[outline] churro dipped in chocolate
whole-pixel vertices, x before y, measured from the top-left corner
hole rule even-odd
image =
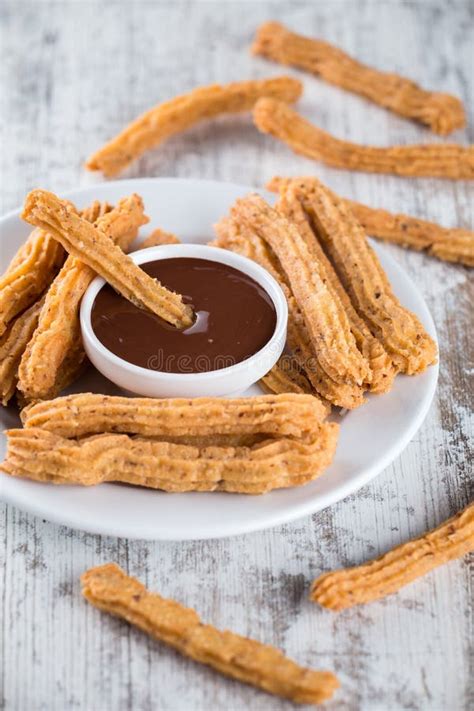
[[[294,66],[312,73],[330,83],[357,94],[406,118],[417,121],[427,126],[437,134],[445,135],[465,126],[465,114],[462,102],[456,97],[446,93],[426,91],[413,81],[394,73],[385,72],[370,67],[358,61],[337,47],[321,40],[300,35],[289,30],[277,22],[266,22],[258,28],[252,50],[254,54],[260,55],[286,65]]]
[[[339,139],[311,123],[283,102],[268,98],[258,100],[253,113],[255,124],[260,131],[271,135],[287,144],[294,152],[336,168],[374,173],[383,173],[409,177],[434,177],[458,180],[474,180],[474,145],[462,146],[458,144],[435,144],[401,145],[386,147],[367,146]]]
[[[238,82],[222,85],[216,84],[199,88],[158,105],[139,117],[119,134],[89,158],[85,166],[91,170],[100,170],[108,177],[116,175],[123,170],[146,151],[157,146],[170,137],[186,130],[200,121],[211,119],[223,114],[251,111],[259,97],[267,96],[290,102],[296,101],[302,93],[302,84],[296,79],[284,76],[269,79]]]

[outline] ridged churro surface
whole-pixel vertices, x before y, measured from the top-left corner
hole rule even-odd
[[[436,345],[415,315],[402,306],[394,294],[377,257],[368,243],[365,233],[350,210],[341,199],[316,179],[299,180],[295,188],[312,222],[314,231],[331,261],[355,308],[364,319],[374,336],[379,339],[398,368],[409,375],[421,372],[436,360],[437,354]]]
[[[1,470],[12,476],[57,484],[70,484],[91,486],[106,482],[118,482],[171,492],[212,491],[247,494],[262,494],[277,488],[300,486],[316,478],[329,466],[334,454],[337,440],[338,426],[334,423],[321,423],[306,438],[296,439],[283,438],[266,440],[251,446],[196,446],[122,434],[102,434],[76,440],[64,438],[45,429],[32,427],[7,431],[8,443],[6,459],[0,466]]]
[[[140,249],[169,244],[179,244],[180,242],[179,238],[175,235],[160,228],[155,228],[152,232],[144,241],[140,243],[139,248]]]
[[[182,399],[134,398],[87,393],[80,393],[38,403],[25,410],[22,414],[24,427],[40,427],[66,437],[75,437],[104,432],[118,432],[148,436],[234,434],[264,434],[274,436],[299,437],[313,430],[327,415],[325,406],[315,398],[304,394],[265,395],[245,398],[202,398]]]
[[[69,256],[47,292],[44,305],[41,311],[38,326],[22,358],[19,373],[19,388],[27,399],[45,399],[56,395],[58,384],[65,381],[59,372],[63,369],[70,374],[65,380],[70,383],[73,373],[80,372],[81,365],[85,358],[80,330],[79,317],[80,302],[87,288],[96,275],[93,269],[75,257]],[[100,211],[100,206],[82,217],[96,219],[95,226],[123,249],[127,249],[136,237],[140,226],[147,223],[148,219],[144,214],[143,202],[137,194],[119,201],[116,208]]]
[[[333,84],[360,95],[404,117],[423,123],[437,134],[446,135],[465,125],[465,114],[462,102],[456,97],[445,93],[426,91],[414,82],[397,74],[385,72],[369,67],[356,60],[340,49],[324,41],[303,36],[290,31],[278,22],[267,22],[259,27],[252,49],[254,54],[261,55],[285,65],[291,65],[308,71]]]
[[[270,392],[276,394],[292,393],[307,394],[313,395],[314,391],[309,381],[294,356],[283,355],[275,365],[260,381],[263,386]]]
[[[255,124],[260,131],[271,135],[287,144],[293,151],[336,168],[366,172],[392,174],[408,177],[435,177],[462,180],[474,180],[474,145],[463,146],[458,144],[439,144],[399,145],[387,147],[366,146],[339,139],[306,120],[289,106],[283,102],[263,97],[256,104],[253,114]]]
[[[181,653],[197,662],[210,666],[222,674],[298,703],[316,704],[330,698],[339,685],[337,678],[333,673],[303,668],[284,656],[280,650],[229,631],[220,631],[214,627],[203,623],[195,611],[173,600],[166,599],[155,593],[151,593],[137,580],[128,576],[116,564],[107,564],[87,571],[81,578],[83,595],[92,605],[105,612],[121,618],[134,625],[150,636],[173,647]]]
[[[460,513],[443,523],[437,528],[418,538],[403,544],[374,560],[359,566],[324,574],[314,581],[311,592],[311,600],[333,610],[337,610],[379,599],[396,591],[437,567],[474,550],[474,503]]]
[[[124,254],[118,245],[113,245],[106,234],[78,216],[68,204],[53,194],[43,190],[33,190],[26,198],[22,216],[27,221],[48,230],[64,247],[70,254],[86,264],[126,298],[142,308],[146,308],[175,326],[189,326],[192,322],[192,309],[183,303],[181,296],[170,291],[149,276]]]
[[[189,128],[202,120],[214,118],[222,114],[251,111],[259,97],[268,96],[291,102],[297,101],[302,91],[302,84],[296,79],[284,76],[269,79],[238,82],[222,85],[216,84],[199,88],[158,105],[139,117],[119,134],[90,157],[85,166],[91,170],[100,170],[107,176],[115,176],[146,151],[157,146],[168,138]]]

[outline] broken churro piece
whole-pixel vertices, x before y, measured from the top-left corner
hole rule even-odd
[[[466,125],[463,104],[457,97],[444,93],[426,91],[414,82],[397,74],[380,71],[369,67],[351,57],[340,49],[326,42],[302,36],[290,31],[278,22],[268,22],[259,27],[252,49],[254,54],[261,55],[285,65],[291,65],[307,71],[335,85],[360,95],[404,117],[423,123],[436,133],[446,135]]]
[[[311,256],[307,246],[296,226],[273,209],[259,195],[251,195],[245,198],[237,200],[231,211],[231,216],[242,221],[245,226],[256,233],[269,245],[276,255],[286,275],[296,300],[302,312],[320,364],[330,377],[337,382],[361,385],[369,374],[368,363],[358,350],[345,312],[338,301],[334,299],[324,280],[324,275]]]
[[[23,219],[45,229],[61,243],[68,252],[99,274],[116,290],[139,307],[148,309],[173,325],[184,327],[192,324],[192,312],[191,307],[183,303],[181,296],[170,291],[154,280],[125,255],[118,245],[111,244],[110,240],[106,234],[78,216],[70,206],[53,194],[43,190],[34,190],[27,196],[22,215]]]
[[[277,488],[300,486],[318,477],[331,464],[337,441],[338,425],[334,423],[321,423],[307,437],[300,439],[268,439],[251,446],[195,446],[148,438],[106,433],[76,440],[64,438],[45,429],[31,427],[8,431],[8,444],[6,460],[0,465],[1,470],[12,476],[57,484],[69,484],[91,486],[106,482],[119,482],[171,492],[214,491],[247,494],[262,494]]]
[[[38,326],[22,358],[19,373],[19,388],[27,400],[53,398],[58,392],[58,386],[65,382],[69,384],[73,376],[81,371],[81,366],[85,358],[80,330],[79,309],[82,297],[89,285],[96,275],[95,271],[75,257],[69,256],[47,293],[40,316]],[[123,249],[127,249],[136,237],[139,227],[149,221],[143,211],[143,202],[137,194],[119,201],[116,208],[112,209],[105,214],[99,214],[95,226]],[[93,211],[89,216],[96,217],[98,213]]]
[[[225,399],[219,398],[168,399],[146,398],[134,398],[86,393],[81,393],[38,403],[25,410],[22,414],[24,427],[40,427],[66,437],[74,437],[105,432],[119,432],[146,436],[234,434],[264,434],[270,436],[299,437],[309,432],[323,420],[327,413],[324,405],[311,396],[294,394]]]
[[[222,674],[298,703],[316,704],[330,698],[339,685],[337,678],[333,673],[303,668],[284,656],[280,650],[229,631],[221,631],[202,622],[195,611],[174,601],[149,592],[139,581],[128,576],[114,563],[87,570],[81,577],[83,595],[92,605],[105,612],[124,619],[155,639],[168,645],[195,661],[212,667]]]
[[[211,119],[223,114],[251,111],[257,100],[264,95],[290,102],[296,101],[302,93],[302,83],[293,78],[284,76],[269,79],[238,82],[222,85],[216,84],[199,88],[158,105],[139,117],[119,134],[89,158],[85,166],[91,170],[101,170],[105,176],[115,176],[146,151],[157,146],[170,137],[184,131],[202,120]]]
[[[460,263],[470,267],[474,267],[474,231],[458,228],[445,228],[435,223],[404,214],[395,214],[382,209],[372,208],[354,201],[346,200],[346,204],[367,233],[375,238],[420,251],[425,251],[432,256],[444,261]]]
[[[309,217],[315,234],[330,259],[356,310],[363,318],[374,336],[379,339],[399,370],[410,375],[421,372],[437,360],[437,346],[415,315],[401,305],[394,293],[378,259],[368,243],[365,233],[350,210],[340,198],[314,177],[293,182],[293,186]]]
[[[406,585],[437,567],[474,550],[474,504],[470,504],[466,509],[443,523],[437,528],[418,538],[400,545],[377,559],[356,567],[340,570],[322,575],[314,581],[311,592],[311,599],[323,606],[333,610],[338,610],[379,599],[397,591]]]
[[[151,247],[156,246],[171,244],[179,244],[180,242],[179,238],[175,235],[160,228],[156,228],[143,242],[141,242],[138,248],[143,249]]]
[[[40,312],[43,304],[43,299],[34,304],[28,309],[21,314],[9,325],[8,329],[0,339],[0,401],[5,407],[13,395],[16,388],[18,377],[18,369],[21,358],[28,344],[37,325]]]
[[[386,147],[366,146],[339,139],[309,122],[283,102],[272,99],[263,98],[257,102],[253,115],[256,126],[262,133],[267,133],[284,142],[296,153],[337,168],[375,173],[384,173],[410,177],[435,177],[462,180],[474,180],[474,145],[464,146],[456,144],[434,144],[402,145]]]

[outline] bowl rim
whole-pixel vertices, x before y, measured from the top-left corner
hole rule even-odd
[[[110,351],[99,339],[92,328],[91,313],[96,296],[106,283],[104,278],[96,276],[87,289],[82,299],[80,309],[80,321],[82,336],[89,346],[97,351],[112,364],[133,375],[168,382],[205,382],[225,376],[234,376],[252,366],[252,361],[257,361],[274,348],[278,355],[275,359],[276,363],[281,352],[279,345],[286,337],[288,314],[287,302],[281,287],[273,276],[257,263],[240,254],[214,246],[192,243],[181,243],[168,245],[159,245],[131,252],[127,255],[138,265],[161,259],[193,257],[214,261],[231,266],[253,278],[264,289],[271,299],[276,311],[276,323],[274,332],[266,344],[251,356],[230,366],[209,371],[195,373],[172,373],[150,369],[131,363]]]

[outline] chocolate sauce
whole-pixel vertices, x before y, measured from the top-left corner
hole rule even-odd
[[[153,314],[136,307],[107,285],[100,290],[93,304],[91,316],[92,327],[96,335],[105,347],[121,358],[133,364],[154,370],[175,373],[188,373],[205,372],[233,365],[253,355],[267,343],[273,334],[276,326],[276,310],[270,296],[255,280],[230,266],[208,260],[192,258],[170,258],[142,264],[141,268],[168,288],[181,294],[185,302],[191,304],[196,316],[194,323],[184,330],[178,330]]]

